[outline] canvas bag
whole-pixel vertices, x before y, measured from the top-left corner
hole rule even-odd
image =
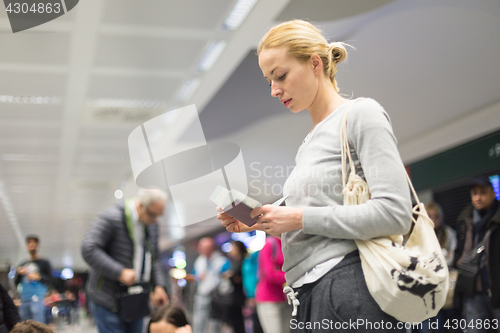
[[[368,288],[372,296],[383,311],[401,321],[408,322],[420,322],[436,315],[445,303],[449,285],[448,268],[439,243],[434,231],[434,225],[428,216],[424,206],[419,200],[410,180],[407,174],[408,181],[417,204],[413,209],[413,213],[418,219],[412,218],[415,225],[405,245],[403,245],[403,235],[396,235],[376,238],[368,240],[354,240],[359,250],[363,271]],[[349,110],[356,102],[355,100],[342,118],[341,132],[342,178],[343,183],[344,205],[353,205],[362,204],[371,199],[367,183],[356,174],[350,151],[347,135],[347,117]],[[346,155],[349,161],[350,167],[349,177],[346,183]]]

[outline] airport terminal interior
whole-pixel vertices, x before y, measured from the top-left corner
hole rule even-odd
[[[492,0],[49,0],[6,0],[0,6],[0,282],[24,320],[29,317],[23,305],[41,303],[43,314],[38,318],[56,333],[98,333],[93,306],[103,300],[85,288],[95,280],[89,253],[106,240],[124,238],[136,243],[130,253],[136,260],[138,247],[143,255],[141,276],[161,274],[169,302],[182,310],[195,333],[290,332],[290,327],[274,332],[259,311],[259,299],[254,294],[263,273],[255,271],[253,291],[244,290],[237,314],[215,315],[207,310],[204,330],[195,321],[199,308],[201,284],[199,258],[214,250],[224,263],[212,291],[220,288],[237,266],[246,289],[245,268],[260,253],[271,243],[271,260],[285,252],[286,242],[276,244],[261,229],[238,233],[228,232],[217,217],[217,206],[232,206],[225,199],[241,201],[251,208],[274,203],[286,194],[286,183],[299,159],[297,153],[312,135],[313,121],[308,111],[292,110],[276,91],[275,81],[259,67],[258,44],[271,27],[290,20],[306,20],[321,30],[328,42],[343,42],[349,56],[338,65],[335,79],[342,99],[371,98],[380,104],[388,116],[401,159],[421,202],[432,206],[439,222],[434,227],[450,273],[450,284],[454,289],[461,259],[459,252],[467,248],[466,225],[491,219],[500,197],[500,1]],[[493,332],[500,332],[500,302],[479,320],[486,329],[468,325],[465,300],[452,293],[452,299],[434,319],[421,326],[401,327],[401,332]],[[133,232],[108,232],[106,238],[91,238],[99,223],[112,216],[116,209],[153,227],[138,230],[146,238],[158,235],[157,244],[141,243]],[[143,202],[144,188],[162,189],[166,198],[160,207],[154,206],[159,197]],[[127,282],[111,261],[99,276]],[[493,195],[486,209],[476,206],[474,194],[481,189]],[[489,288],[480,294],[491,300],[500,284],[489,272]],[[28,264],[43,258],[31,279]],[[28,288],[42,288],[43,293],[25,298]],[[147,332],[152,312],[143,319],[143,332]],[[487,258],[500,258],[500,253],[492,246]],[[462,218],[468,206],[474,208],[468,221]],[[236,328],[235,318],[240,318],[244,328]],[[158,304],[167,303],[158,292]],[[103,245],[109,256],[114,251]],[[361,166],[368,179],[368,167]],[[41,272],[47,263],[47,276]],[[386,147],[374,147],[382,153]]]

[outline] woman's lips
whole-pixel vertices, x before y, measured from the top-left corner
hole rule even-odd
[[[288,107],[292,99],[291,98],[287,100],[286,100],[283,102],[285,107]]]

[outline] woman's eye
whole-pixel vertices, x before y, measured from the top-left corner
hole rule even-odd
[[[286,76],[286,74],[283,75],[277,79],[281,80],[280,81],[284,80]]]

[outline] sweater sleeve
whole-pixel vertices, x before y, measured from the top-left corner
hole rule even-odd
[[[84,237],[81,248],[82,257],[91,267],[98,271],[106,277],[117,280],[122,271],[125,267],[119,263],[106,253],[106,246],[112,239],[114,234],[113,221],[101,215],[97,219],[91,226],[87,233]]]
[[[260,278],[267,281],[268,283],[282,286],[286,282],[285,277],[285,273],[280,269],[282,268],[277,268],[274,262],[272,253],[273,249],[273,244],[268,240],[262,250],[260,251],[258,259],[258,263],[260,274]],[[276,251],[281,251],[277,245]]]
[[[348,114],[347,132],[351,151],[354,150],[359,160],[371,194],[371,199],[366,203],[359,205],[347,206],[339,205],[320,207],[305,207],[303,213],[303,229],[304,233],[343,239],[360,239],[365,240],[382,236],[404,234],[408,232],[411,226],[412,209],[409,189],[403,164],[396,146],[396,140],[394,136],[388,115],[378,103],[370,99],[357,101]]]

